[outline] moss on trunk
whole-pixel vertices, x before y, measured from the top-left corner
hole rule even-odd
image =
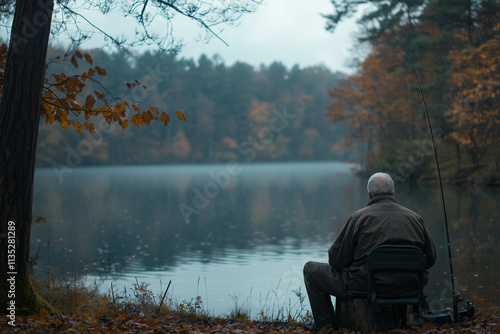
[[[21,274],[9,275],[6,270],[1,270],[0,281],[0,289],[6,293],[0,293],[0,300],[2,305],[5,305],[0,313],[12,314],[14,313],[10,311],[15,309],[15,315],[25,315],[38,314],[42,308],[46,310],[50,313],[56,313],[55,309],[35,292],[30,278],[26,275]]]

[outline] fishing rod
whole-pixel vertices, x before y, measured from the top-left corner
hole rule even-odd
[[[453,317],[455,322],[461,321],[464,317],[472,317],[474,314],[474,307],[471,301],[466,302],[468,308],[458,311],[458,303],[463,301],[463,298],[455,291],[454,275],[452,261],[452,256],[447,215],[442,181],[439,162],[430,118],[421,85],[417,73],[410,56],[408,53],[404,52],[405,56],[408,58],[414,77],[416,81],[421,98],[430,134],[437,171],[440,189],[445,224],[447,243],[451,280],[453,301]]]

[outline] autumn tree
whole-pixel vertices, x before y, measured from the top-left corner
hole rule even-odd
[[[350,129],[350,134],[346,139],[345,145],[355,145],[360,149],[363,156],[378,156],[387,154],[394,149],[394,143],[413,140],[418,138],[423,124],[422,114],[418,113],[418,106],[412,105],[411,101],[418,97],[410,87],[413,82],[413,78],[406,64],[406,60],[403,55],[381,45],[373,48],[371,53],[360,66],[356,75],[350,76],[332,90],[331,95],[333,101],[328,108],[327,115],[332,122],[343,122],[344,126]]]
[[[456,129],[451,136],[460,146],[466,149],[473,162],[475,169],[479,168],[481,161],[490,155],[489,149],[500,147],[500,94],[499,90],[500,74],[498,67],[500,60],[500,24],[496,24],[496,35],[476,47],[470,44],[462,49],[452,51],[449,56],[450,64],[449,88],[453,98],[449,115],[450,119],[454,121]],[[495,164],[497,170],[500,164],[500,157],[497,157]]]
[[[251,108],[248,114],[248,122],[250,126],[248,141],[244,143],[253,148],[253,154],[248,157],[249,161],[253,160],[257,155],[267,157],[272,156],[277,154],[276,150],[275,139],[276,133],[268,128],[272,116],[272,111],[275,107],[270,103],[253,100],[251,106]]]
[[[429,138],[426,127],[422,125],[423,111],[415,82],[409,71],[408,55],[412,58],[421,83],[433,127],[437,130],[440,143],[451,145],[451,138],[461,147],[466,147],[476,163],[482,146],[494,144],[496,121],[494,78],[497,71],[493,54],[499,50],[495,42],[495,26],[498,19],[498,1],[486,0],[462,0],[451,2],[444,0],[424,0],[380,1],[364,0],[347,2],[332,0],[335,7],[332,14],[325,15],[328,30],[333,30],[340,21],[362,10],[363,14],[358,21],[362,27],[357,40],[370,44],[370,52],[360,64],[357,72],[330,93],[333,99],[328,112],[331,122],[342,122],[350,127],[353,138],[365,144],[369,170],[384,169],[397,174],[398,166],[413,164],[402,180],[419,178],[421,173],[431,173],[424,170],[426,155],[418,145],[419,138]],[[481,107],[470,110],[472,102],[481,99]],[[412,162],[414,152],[419,152],[424,157]],[[446,152],[449,159],[453,159],[452,155]],[[489,139],[478,134],[485,134]]]
[[[118,5],[108,1],[68,2],[64,1],[58,2],[55,13],[53,0],[16,0],[5,67],[0,108],[0,213],[1,250],[0,269],[1,304],[26,313],[37,312],[42,307],[48,307],[34,292],[30,282],[28,270],[32,216],[33,189],[38,131],[41,114],[50,122],[55,121],[66,127],[71,125],[78,130],[93,131],[93,124],[88,119],[98,112],[111,123],[115,122],[125,128],[129,122],[139,126],[156,119],[168,124],[166,113],[159,116],[159,110],[152,106],[144,110],[125,101],[108,101],[109,97],[100,91],[90,95],[81,103],[73,98],[83,91],[86,80],[96,74],[104,75],[104,70],[96,67],[79,76],[67,77],[63,75],[55,76],[45,100],[50,107],[42,109],[42,100],[49,35],[54,24],[54,32],[65,32],[75,45],[88,36],[84,30],[65,29],[72,19],[77,29],[81,20],[87,21],[96,32],[103,33],[109,45],[131,47],[136,45],[153,44],[163,50],[177,50],[180,46],[172,33],[172,19],[178,14],[195,21],[211,34],[218,35],[213,30],[218,24],[236,22],[241,15],[254,9],[258,1],[228,2],[213,4],[203,1],[138,0],[122,2]],[[81,9],[99,9],[105,14],[116,12],[133,17],[137,20],[138,30],[136,37],[121,39],[106,33],[95,24],[83,16]],[[165,25],[164,33],[159,35],[150,30],[153,20],[162,18]],[[92,58],[76,52],[70,61],[75,64],[81,57],[92,65]],[[69,117],[70,111],[85,117],[84,124]],[[6,1],[2,16],[10,14],[13,2]],[[100,100],[102,109],[94,109],[95,101]],[[53,13],[61,14],[53,21]]]

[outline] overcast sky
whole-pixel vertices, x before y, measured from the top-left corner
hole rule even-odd
[[[258,67],[261,63],[268,65],[275,61],[280,61],[290,68],[297,63],[302,68],[309,66],[322,64],[335,71],[353,72],[353,68],[348,67],[348,62],[352,59],[351,50],[360,48],[355,43],[354,35],[356,28],[355,19],[350,19],[340,23],[334,34],[325,30],[326,20],[320,15],[332,13],[333,6],[329,0],[264,0],[255,13],[244,15],[236,27],[229,26],[219,35],[229,46],[216,38],[212,38],[208,44],[202,41],[200,37],[205,35],[204,31],[195,21],[179,18],[174,25],[174,34],[176,38],[182,39],[185,45],[179,56],[197,60],[201,54],[206,54],[210,57],[218,53],[227,66],[231,65],[236,61],[241,61]],[[132,19],[127,19],[120,15],[109,14],[105,16],[96,11],[92,12],[80,12],[100,28],[114,37],[121,34],[133,36],[137,23]],[[103,44],[102,35],[96,33],[91,40],[82,44],[82,48],[100,48]],[[8,38],[8,29],[1,29],[0,36],[4,40]],[[82,19],[80,28],[84,27],[85,23]],[[56,14],[54,21],[58,19]],[[58,42],[52,38],[52,42]]]
[[[182,55],[196,58],[202,53],[210,55],[218,53],[226,63],[231,64],[238,60],[254,65],[269,64],[274,61],[280,61],[289,67],[298,64],[302,67],[319,64],[323,64],[333,70],[347,70],[346,63],[349,58],[349,53],[354,41],[353,35],[355,28],[355,24],[352,20],[342,23],[333,34],[325,30],[326,20],[319,14],[326,14],[331,12],[333,7],[330,0],[265,0],[255,13],[244,16],[238,27],[228,27],[220,36],[229,46],[225,46],[222,42],[214,38],[207,45],[186,36],[184,40],[187,44],[184,48]]]
[[[229,46],[225,44],[216,38],[212,38],[208,44],[200,40],[200,36],[204,35],[202,30],[193,20],[183,20],[174,25],[176,38],[182,38],[185,45],[180,55],[181,57],[198,59],[200,55],[204,53],[211,57],[218,53],[226,65],[231,65],[236,61],[241,61],[256,66],[263,64],[267,65],[275,61],[281,61],[289,68],[296,64],[302,68],[307,66],[323,64],[334,71],[340,71],[353,72],[347,66],[354,41],[353,35],[357,26],[353,19],[341,23],[333,34],[325,30],[326,20],[320,15],[331,13],[333,7],[330,0],[264,0],[255,13],[244,15],[237,27],[228,27],[219,35]],[[92,14],[93,20],[97,25],[113,35],[131,29],[135,22],[128,23],[121,17],[101,17],[97,14]],[[94,38],[92,42],[88,42],[82,47],[99,47],[102,43],[102,38]]]

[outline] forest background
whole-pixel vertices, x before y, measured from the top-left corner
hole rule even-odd
[[[109,54],[101,50],[88,50],[94,63],[107,70],[107,75],[100,80],[103,87],[115,87],[123,81],[138,82],[146,86],[147,91],[138,87],[131,92],[123,84],[112,91],[114,96],[124,96],[129,93],[128,99],[142,106],[154,106],[160,110],[174,113],[178,110],[187,116],[188,122],[173,122],[166,127],[159,122],[151,122],[148,126],[139,128],[132,125],[123,131],[120,126],[106,131],[107,135],[92,145],[92,153],[81,160],[81,165],[126,164],[199,163],[216,163],[231,160],[274,161],[347,159],[350,155],[343,150],[333,148],[347,133],[341,126],[325,122],[326,107],[330,101],[327,91],[335,85],[342,74],[332,72],[323,66],[287,69],[280,61],[256,69],[248,64],[239,62],[227,67],[216,55],[213,59],[203,55],[197,60],[180,58],[170,54],[147,52],[133,57],[125,52]],[[45,125],[39,129],[38,166],[50,166],[55,162],[65,163],[67,155],[77,150],[80,141],[98,137],[75,131],[65,131],[60,127]],[[76,68],[69,62],[63,62],[48,68],[54,72],[72,73]],[[285,128],[279,119],[276,124],[280,131],[270,131],[272,118],[284,117],[288,124]],[[96,89],[103,90],[94,84],[85,87],[91,93]],[[64,50],[52,49],[52,55],[64,54]]]
[[[498,185],[500,181],[500,74],[498,68],[500,61],[500,4],[494,0],[467,1],[399,1],[376,5],[376,1],[363,1],[359,3],[372,5],[359,20],[363,28],[358,40],[372,51],[357,64],[356,74],[349,75],[331,71],[323,65],[301,68],[297,65],[290,69],[278,62],[256,68],[241,61],[227,67],[219,57],[202,56],[197,60],[180,58],[172,54],[147,52],[135,55],[125,52],[109,54],[101,50],[86,50],[96,64],[108,71],[100,80],[102,87],[112,87],[113,96],[125,96],[142,107],[152,106],[171,113],[180,109],[188,118],[188,123],[176,122],[165,127],[153,122],[147,127],[130,126],[124,131],[119,127],[108,129],[102,138],[76,131],[64,131],[59,127],[45,125],[40,128],[37,160],[38,166],[198,163],[216,163],[230,160],[247,161],[289,161],[358,160],[366,173],[382,170],[389,171],[398,182],[433,180],[436,175],[431,143],[420,96],[407,55],[411,56],[420,79],[434,129],[443,176],[447,182]],[[335,29],[336,24],[359,9],[352,2],[332,1],[335,9],[333,14],[325,16],[330,30]],[[54,61],[48,68],[47,76],[61,72],[71,74],[78,70],[69,62]],[[283,114],[289,123],[279,131],[269,131],[275,118]],[[147,86],[148,92],[137,90],[131,92],[121,83],[137,81]],[[55,48],[50,51],[49,58],[55,59],[65,51]],[[86,88],[90,94],[99,87],[90,83]],[[88,141],[86,151],[81,141]]]

